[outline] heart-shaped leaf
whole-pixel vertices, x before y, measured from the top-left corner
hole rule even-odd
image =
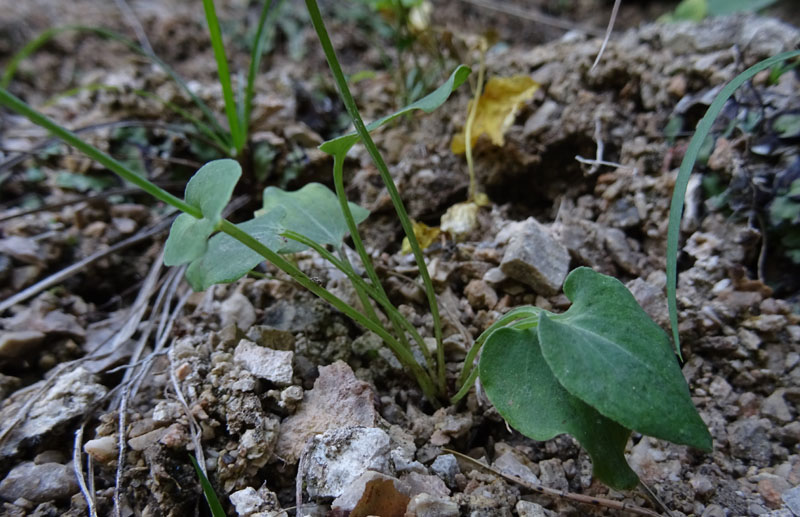
[[[587,268],[577,268],[570,273],[565,281],[564,292],[573,303],[566,313],[555,316],[540,315],[538,334],[544,358],[560,384],[569,392],[623,426],[651,436],[709,451],[711,447],[711,435],[692,403],[687,385],[673,353],[666,333],[652,321],[621,282]]]
[[[223,159],[207,163],[194,174],[187,184],[185,191],[185,201],[199,210],[202,215],[199,219],[189,214],[182,214],[178,216],[171,227],[169,236],[165,244],[164,257],[165,266],[173,266],[188,263],[203,255],[207,246],[208,237],[215,231],[220,220],[222,211],[230,200],[233,190],[241,175],[241,167],[235,160]]]
[[[277,208],[281,208],[285,214],[281,224],[284,230],[291,230],[308,238],[321,245],[329,244],[337,248],[341,248],[343,239],[348,233],[348,227],[337,197],[328,187],[318,183],[309,183],[299,190],[290,193],[276,187],[266,187],[263,198],[264,208],[258,213],[270,213]],[[357,225],[362,222],[369,216],[369,211],[353,203],[347,203]],[[293,253],[304,250],[306,246],[295,241],[289,241],[277,250],[282,253]]]
[[[525,435],[536,440],[547,440],[559,434],[567,433],[576,438],[587,451],[592,459],[594,475],[609,486],[619,489],[629,489],[636,486],[638,478],[628,465],[623,455],[630,431],[604,416],[565,390],[554,377],[542,355],[536,329],[519,330],[511,328],[502,328],[492,333],[484,345],[479,365],[480,378],[487,395],[503,418],[513,427]]]
[[[216,235],[209,240],[207,249],[203,255],[192,262],[186,272],[186,278],[192,288],[196,291],[202,291],[215,284],[233,282],[245,275],[264,259],[261,255],[227,234],[221,233]],[[284,215],[283,208],[277,208],[269,213],[237,225],[241,229],[272,250],[276,250],[285,244],[286,239],[279,235],[285,229],[279,224]]]
[[[414,110],[422,110],[427,113],[431,113],[448,99],[451,93],[465,81],[471,71],[469,67],[459,64],[445,83],[428,95],[403,108],[396,112],[374,121],[366,126],[368,131],[372,131],[401,116]],[[335,156],[344,156],[360,139],[357,133],[350,133],[325,142],[319,147],[322,151]]]

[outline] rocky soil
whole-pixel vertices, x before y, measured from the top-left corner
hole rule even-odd
[[[329,515],[484,516],[623,515],[627,512],[540,493],[538,486],[632,505],[675,516],[800,516],[800,274],[766,218],[770,204],[798,174],[798,135],[776,135],[771,124],[779,115],[800,112],[800,75],[790,70],[773,83],[763,72],[726,107],[705,162],[695,174],[684,214],[678,295],[684,376],[715,443],[711,454],[633,434],[626,456],[650,491],[618,492],[593,479],[589,457],[569,435],[537,443],[508,428],[477,385],[460,405],[437,409],[430,404],[382,343],[267,264],[254,276],[194,294],[182,280],[183,269],[162,266],[161,252],[170,214],[77,153],[45,141],[44,132],[18,117],[3,113],[0,173],[0,317],[0,497],[5,515],[207,515],[207,510],[190,454],[203,464],[229,516]],[[583,265],[621,279],[659,326],[669,329],[665,290],[665,239],[672,187],[692,129],[721,85],[758,60],[800,46],[800,30],[776,19],[736,15],[695,24],[646,24],[614,35],[597,69],[591,70],[600,39],[576,31],[533,46],[509,37],[489,53],[488,76],[529,75],[542,86],[520,109],[500,148],[481,138],[475,151],[477,181],[492,202],[479,211],[475,228],[456,240],[444,235],[425,250],[443,313],[448,377],[454,383],[471,342],[504,312],[525,303],[560,312],[570,305],[559,289],[567,270]],[[139,88],[181,105],[187,101],[162,72],[117,45],[67,33],[25,62],[11,90],[35,105],[76,86],[113,85],[116,89],[83,89],[42,109],[175,192],[207,156],[156,102],[133,93]],[[269,142],[274,153],[261,181],[296,188],[309,181],[330,182],[330,161],[315,146],[348,128],[312,32],[283,29],[257,86],[253,142]],[[469,89],[464,87],[433,115],[411,117],[375,135],[413,218],[434,226],[449,207],[466,199],[468,181],[464,158],[450,153],[450,138],[465,125]],[[434,334],[412,257],[401,252],[402,231],[376,170],[363,148],[354,148],[346,166],[349,199],[372,211],[362,230],[391,298],[425,337]],[[201,12],[176,3],[132,2],[156,52],[192,80],[197,94],[224,113]],[[16,4],[1,31],[9,36],[0,63],[35,33],[57,20],[125,24],[115,5],[34,2]],[[353,87],[368,120],[392,110],[399,91],[390,71],[380,72]],[[365,45],[343,19],[331,18],[331,29],[348,71],[381,67],[379,50]],[[298,266],[343,299],[356,299],[345,277],[309,251],[294,256]],[[232,32],[246,33],[246,2],[224,3]],[[258,204],[252,182],[236,192],[236,219]],[[85,259],[87,264],[29,296],[19,294],[49,276]],[[760,122],[742,129],[741,120],[760,113]],[[302,21],[299,3],[285,17]],[[670,134],[671,120],[684,124]]]

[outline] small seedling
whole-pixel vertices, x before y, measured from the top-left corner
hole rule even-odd
[[[252,106],[255,90],[255,81],[258,74],[268,32],[265,30],[278,10],[272,6],[273,0],[266,0],[262,8],[251,48],[251,57],[246,82],[235,99],[219,23],[213,0],[203,0],[204,11],[218,71],[218,78],[222,89],[226,115],[228,120],[228,130],[224,129],[219,123],[216,116],[206,103],[197,96],[182,77],[166,63],[149,50],[120,34],[106,28],[75,25],[48,29],[19,50],[11,59],[0,77],[0,87],[7,88],[23,60],[60,34],[67,32],[90,33],[105,39],[121,43],[134,52],[148,59],[164,71],[191,100],[203,116],[199,118],[173,103],[167,102],[150,92],[134,89],[131,93],[146,98],[156,100],[186,120],[205,138],[224,155],[234,158],[240,157],[247,144]],[[56,98],[87,90],[119,90],[117,87],[99,84],[95,84],[69,90]]]
[[[235,225],[220,216],[242,172],[238,162],[227,159],[208,162],[188,182],[184,201],[169,194],[0,88],[0,103],[26,117],[158,199],[184,212],[175,220],[164,251],[167,264],[189,264],[187,279],[197,289],[239,278],[265,259],[384,341],[417,382],[431,404],[439,404],[447,395],[441,324],[433,286],[417,239],[396,187],[369,132],[412,110],[432,111],[442,104],[470,73],[462,65],[434,92],[401,110],[367,125],[362,121],[333,48],[315,0],[305,0],[309,14],[356,132],[325,142],[320,148],[333,156],[334,192],[314,183],[292,194],[272,187],[265,192],[263,208],[251,220]],[[480,336],[468,354],[453,403],[462,398],[479,375],[498,411],[525,435],[542,440],[565,432],[577,437],[592,457],[596,476],[614,488],[631,488],[638,480],[622,456],[631,430],[709,451],[712,438],[695,409],[665,332],[651,321],[620,281],[581,267],[569,275],[563,289],[574,305],[564,314],[553,314],[535,307],[523,307],[510,311]],[[357,225],[367,217],[367,211],[348,202],[344,194],[343,167],[347,152],[359,141],[364,144],[382,177],[419,268],[434,326],[436,357],[432,356],[419,333],[389,301],[358,233]],[[363,304],[360,309],[345,303],[282,256],[309,247],[347,275]],[[348,232],[368,278],[362,278],[350,263],[341,243]],[[392,329],[385,328],[375,311],[382,310]],[[483,348],[478,367],[472,364]],[[421,362],[414,355],[417,350],[425,357]]]
[[[665,332],[652,321],[621,282],[587,268],[578,268],[569,273],[563,289],[573,305],[564,314],[554,314],[536,307],[521,307],[509,312],[482,334],[468,354],[461,379],[467,387],[478,374],[490,400],[512,427],[535,440],[546,440],[568,432],[579,441],[591,456],[596,476],[611,487],[627,490],[636,486],[638,478],[625,461],[623,453],[631,431],[711,451],[711,436],[692,403],[689,392]],[[478,367],[466,370],[483,346]],[[453,400],[457,401],[466,392],[462,390]]]

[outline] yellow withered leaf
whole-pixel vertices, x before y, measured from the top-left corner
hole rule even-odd
[[[524,102],[531,99],[540,85],[527,75],[518,75],[505,78],[494,77],[488,81],[483,93],[479,98],[477,110],[471,133],[471,145],[474,146],[481,134],[487,134],[494,145],[500,146],[504,145],[504,134],[513,122],[517,111]],[[451,149],[454,154],[461,154],[465,152],[465,130],[453,136],[451,144]],[[472,102],[469,103],[468,112],[471,108]]]
[[[412,220],[412,224],[413,230],[421,249],[425,249],[433,243],[437,239],[441,232],[439,227],[430,227],[421,222],[415,221]],[[411,253],[412,251],[409,243],[407,237],[402,240],[401,253]]]

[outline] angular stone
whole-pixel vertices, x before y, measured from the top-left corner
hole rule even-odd
[[[457,503],[453,501],[448,497],[436,496],[424,493],[416,496],[409,502],[405,515],[408,517],[459,517],[459,507]]]
[[[551,511],[536,503],[519,499],[515,507],[519,517],[554,517],[557,515],[555,512]]]
[[[781,498],[784,503],[792,513],[796,516],[800,516],[800,486],[797,486],[788,490],[787,490],[781,494]]]
[[[533,218],[529,218],[518,226],[518,231],[512,235],[502,260],[500,267],[503,272],[511,278],[531,286],[536,292],[546,295],[552,295],[559,292],[569,268],[570,258],[569,253],[566,248],[553,237],[547,229]]]
[[[234,351],[234,361],[242,364],[255,376],[272,382],[281,387],[291,385],[293,373],[292,363],[294,354],[290,351],[281,351],[261,346],[249,340],[242,339]]]
[[[383,473],[389,473],[389,437],[384,430],[372,427],[344,427],[330,430],[314,439],[307,452],[307,468],[305,472],[306,491],[313,498],[337,498],[366,471],[371,470]]]
[[[772,455],[772,448],[769,436],[769,431],[772,426],[769,420],[766,419],[748,418],[747,419],[739,420],[730,425],[728,432],[728,437],[732,456],[742,459],[753,461],[756,465],[760,465],[764,466],[769,465]]]
[[[761,407],[761,413],[765,416],[781,424],[785,424],[793,421],[791,410],[784,397],[785,389],[778,389],[764,400]]]
[[[338,361],[329,366],[319,368],[319,376],[314,384],[314,388],[306,393],[297,413],[287,418],[280,426],[280,434],[276,448],[276,454],[290,463],[297,461],[307,440],[313,436],[334,428],[359,426],[374,427],[378,415],[374,406],[374,395],[368,384],[356,379],[351,368],[342,361]]]
[[[96,378],[81,366],[59,376],[45,394],[32,405],[25,420],[14,428],[7,437],[0,451],[0,459],[14,456],[21,445],[40,441],[47,434],[55,430],[62,431],[70,420],[84,414],[107,393],[107,388],[96,382]],[[20,406],[19,401],[8,405],[0,413],[0,422],[3,427],[12,420]]]
[[[254,307],[248,298],[242,293],[237,291],[227,298],[220,306],[219,313],[221,322],[220,326],[223,328],[235,323],[237,327],[243,330],[249,329],[256,320],[256,315]]]
[[[19,358],[29,354],[35,353],[45,338],[45,334],[41,332],[32,330],[22,330],[20,331],[8,331],[0,332],[0,357]]]
[[[331,509],[335,512],[352,512],[366,494],[365,493],[368,484],[378,482],[391,482],[395,488],[395,493],[397,493],[396,487],[399,479],[374,471],[367,471],[362,474],[353,482],[345,488],[343,492],[331,503]],[[408,499],[406,496],[406,505]]]
[[[448,486],[453,487],[456,482],[456,475],[460,473],[460,469],[456,457],[451,454],[444,454],[437,457],[432,464],[430,468],[432,472],[440,477]]]
[[[0,498],[11,501],[23,498],[36,503],[42,503],[55,500],[62,501],[69,499],[72,495],[78,492],[77,482],[71,468],[59,463],[50,463],[36,464],[32,462],[25,462],[12,469],[0,484]]]

